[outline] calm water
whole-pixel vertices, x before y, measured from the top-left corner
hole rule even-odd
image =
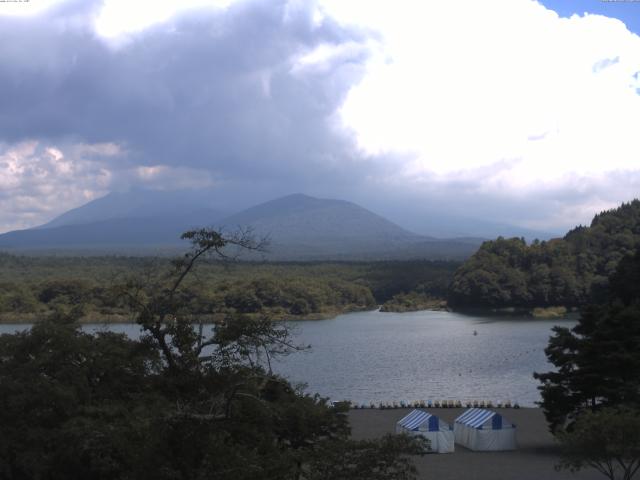
[[[544,353],[553,325],[571,326],[576,322],[569,320],[536,320],[525,317],[478,317],[445,312],[422,311],[409,313],[366,312],[343,315],[334,319],[315,322],[294,322],[299,342],[313,345],[312,352],[295,355],[278,365],[277,370],[294,381],[307,381],[310,390],[335,399],[348,399],[360,403],[408,400],[485,400],[518,402],[522,405],[533,405],[539,398],[536,381],[532,377],[532,372],[550,370]]]
[[[517,402],[523,405],[532,405],[540,398],[531,372],[550,370],[543,351],[547,343],[553,325],[571,326],[576,322],[569,320],[535,320],[530,318],[469,316],[446,312],[423,311],[410,313],[365,312],[342,315],[330,320],[291,322],[297,343],[312,345],[311,351],[292,355],[274,365],[274,369],[294,382],[307,382],[308,390],[336,400],[347,399],[360,403],[408,400],[484,400]],[[136,337],[139,333],[138,325],[109,325],[109,329]],[[11,332],[26,326],[0,325],[0,333]],[[90,324],[86,329],[92,331],[106,327]]]

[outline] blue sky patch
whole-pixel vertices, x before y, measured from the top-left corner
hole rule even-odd
[[[542,5],[557,12],[562,17],[569,17],[574,14],[582,15],[585,13],[597,14],[621,20],[631,32],[640,35],[640,1],[622,0],[538,0]]]

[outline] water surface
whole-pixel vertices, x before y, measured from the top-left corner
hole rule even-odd
[[[531,375],[535,371],[548,371],[550,367],[543,352],[554,325],[573,326],[574,320],[542,320],[525,317],[494,317],[472,316],[446,312],[423,311],[407,313],[364,312],[342,315],[330,320],[288,322],[293,328],[295,342],[313,346],[308,352],[294,354],[274,364],[274,369],[294,382],[307,382],[308,390],[336,400],[347,399],[360,403],[425,400],[473,400],[510,401],[531,406],[539,399],[538,384]],[[82,327],[89,332],[105,329],[125,333],[135,339],[140,333],[139,326],[132,324],[88,325]],[[26,329],[29,325],[0,325],[0,334]]]
[[[542,320],[525,317],[490,317],[470,316],[447,312],[422,311],[409,313],[366,312],[342,315],[333,319],[314,322],[290,322],[296,329],[298,342],[312,344],[311,352],[291,356],[276,366],[278,371],[294,381],[307,381],[310,390],[335,399],[348,399],[360,403],[387,401],[441,400],[448,399],[465,401],[472,400],[510,401],[532,406],[540,397],[532,373],[551,369],[543,353],[554,325],[573,326],[574,320]]]

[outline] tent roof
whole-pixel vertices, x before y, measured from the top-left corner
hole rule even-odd
[[[438,418],[427,412],[419,410],[414,410],[397,422],[401,426],[409,430],[416,430],[422,426],[429,423],[429,419],[432,417]]]
[[[498,413],[493,411],[476,408],[471,408],[455,419],[455,422],[461,424],[474,428],[479,428],[483,426],[487,421],[491,419],[495,416],[501,417]]]

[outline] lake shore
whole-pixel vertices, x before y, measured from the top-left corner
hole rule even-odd
[[[580,312],[574,307],[557,306],[541,307],[503,307],[499,308],[489,307],[452,308],[445,298],[435,298],[408,294],[406,295],[398,295],[383,304],[380,305],[380,312],[402,313],[424,311],[445,311],[463,314],[493,316],[525,316],[538,319],[556,319],[577,318]]]
[[[315,321],[332,319],[344,314],[362,312],[376,311],[381,307],[377,306],[367,306],[347,305],[340,308],[325,309],[324,311],[305,314],[297,315],[275,311],[269,311],[258,313],[243,314],[246,315],[256,317],[263,315],[268,317],[275,321]],[[134,317],[132,313],[122,314],[102,314],[93,312],[80,318],[77,322],[83,325],[100,324],[126,324],[135,323]],[[0,324],[9,325],[31,325],[42,321],[52,315],[53,311],[44,313],[6,314],[0,314]],[[202,316],[202,320],[203,324],[213,324],[221,322],[225,317],[233,312],[217,313]],[[193,321],[196,325],[199,322]]]
[[[558,463],[559,455],[558,447],[553,437],[549,432],[542,412],[539,408],[501,409],[494,409],[516,425],[518,449],[514,451],[500,452],[474,452],[456,444],[454,454],[432,454],[415,458],[415,463],[418,469],[420,479],[452,480],[456,479],[481,480],[517,480],[562,479],[585,480],[598,479],[603,476],[594,470],[587,470],[576,473],[565,471],[555,471],[554,466]],[[388,433],[395,433],[395,423],[412,409],[379,410],[375,409],[351,410],[348,415],[354,439],[367,439],[376,438]],[[425,409],[450,424],[467,409],[453,408]]]

